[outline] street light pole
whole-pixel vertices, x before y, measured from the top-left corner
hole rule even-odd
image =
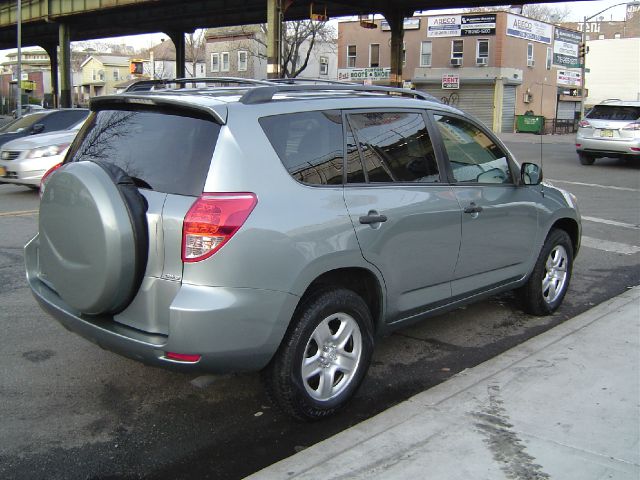
[[[586,23],[602,13],[612,8],[623,5],[632,6],[640,6],[640,1],[633,1],[629,2],[624,2],[610,6],[589,17],[583,16],[582,35],[582,43],[584,47],[585,54],[582,59],[581,72],[581,82],[582,92],[580,104],[580,119],[584,119],[584,115],[586,84]]]
[[[22,72],[21,37],[21,0],[17,0],[17,10],[16,14],[17,32],[17,78],[16,85],[17,95],[16,114],[16,118],[20,118],[22,115],[22,105],[21,80]]]

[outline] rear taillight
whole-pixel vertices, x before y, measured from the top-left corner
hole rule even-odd
[[[252,193],[203,193],[196,201],[188,211],[183,223],[182,256],[183,262],[195,262],[203,260],[211,256],[225,244],[241,227],[257,204],[257,196]]]
[[[589,127],[591,127],[591,125],[587,120],[583,120],[578,123],[578,127],[584,128]]]
[[[43,176],[40,182],[39,195],[41,199],[43,195],[45,190],[46,184],[49,179],[49,178],[56,170],[62,166],[62,163],[58,163],[52,167],[48,170],[46,172]]]
[[[186,363],[196,363],[203,357],[198,354],[185,354],[173,352],[165,352],[165,358],[175,361]]]
[[[622,130],[627,130],[640,131],[640,121],[636,121],[628,124],[623,127],[622,126]]]

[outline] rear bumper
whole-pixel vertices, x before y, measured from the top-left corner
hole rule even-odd
[[[595,156],[619,156],[623,155],[627,156],[640,157],[640,150],[633,150],[631,148],[640,149],[640,139],[620,139],[612,140],[588,138],[578,136],[576,139],[576,149],[578,153],[584,153],[591,154]]]
[[[84,315],[66,304],[54,291],[38,278],[37,260],[38,241],[36,237],[25,246],[25,258],[28,283],[34,296],[42,308],[69,330],[106,349],[146,364],[182,371],[201,371],[217,373],[259,370],[267,364],[277,349],[283,337],[299,298],[293,295],[267,290],[182,285],[170,306],[169,331],[167,335],[144,332],[116,322],[111,317],[93,317]],[[201,359],[194,363],[180,362],[165,358],[166,352],[201,355]]]

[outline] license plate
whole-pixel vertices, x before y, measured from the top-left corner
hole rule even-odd
[[[6,168],[1,166],[0,167],[0,177],[4,177],[6,174]]]
[[[612,138],[613,136],[613,130],[607,129],[602,129],[600,135],[602,137],[608,137]]]

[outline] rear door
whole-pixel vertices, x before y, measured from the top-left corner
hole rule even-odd
[[[510,161],[507,154],[481,126],[457,115],[446,113],[435,113],[433,118],[448,161],[448,173],[454,194],[462,210],[462,242],[452,285],[453,296],[465,295],[515,280],[527,273],[526,265],[534,251],[538,227],[537,206],[541,199],[540,192],[516,182],[516,165]]]
[[[405,318],[424,310],[426,305],[449,300],[451,293],[451,282],[460,243],[460,207],[450,187],[443,180],[423,112],[416,110],[366,110],[345,112],[346,139],[347,143],[345,201],[364,257],[382,272],[387,292],[387,313],[390,322]]]

